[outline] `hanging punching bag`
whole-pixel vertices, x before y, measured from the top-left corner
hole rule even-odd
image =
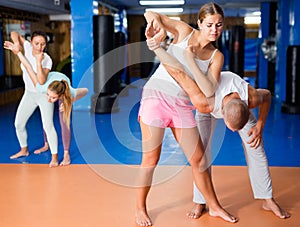
[[[244,75],[244,51],[245,33],[245,29],[243,26],[237,25],[232,27],[231,36],[230,35],[229,57],[230,55],[229,64],[229,70],[241,76],[242,78]]]
[[[127,86],[126,85],[123,81],[122,78],[123,74],[124,75],[126,80],[127,75],[125,74],[127,74],[125,64],[126,66],[126,54],[124,45],[126,44],[125,34],[123,32],[119,31],[115,33],[115,48],[122,47],[124,48],[119,48],[116,58],[117,65],[120,65],[122,69],[116,73],[117,93],[118,93]]]
[[[155,55],[153,51],[149,50],[145,41],[146,41],[145,31],[146,29],[146,24],[141,27],[141,33],[140,40],[145,42],[142,42],[143,47],[140,50],[141,57],[143,55],[147,55],[149,58],[150,59],[152,58],[153,60],[152,61],[144,62],[140,63],[141,69],[141,78],[145,78],[149,77],[154,65],[154,59]]]
[[[295,114],[299,114],[300,112],[300,58],[300,46],[288,46],[287,51],[286,72],[286,101],[282,103],[282,112],[287,113]]]
[[[94,46],[94,95],[92,98],[93,110],[95,110],[95,113],[104,113],[113,112],[117,111],[117,107],[113,104],[116,98],[116,80],[114,75],[111,75],[112,67],[112,60],[109,56],[105,57],[105,54],[114,49],[114,19],[112,15],[94,15],[93,18],[93,24]]]

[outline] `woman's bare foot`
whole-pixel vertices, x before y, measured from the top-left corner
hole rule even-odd
[[[148,214],[147,215],[147,211],[144,209],[140,209],[142,210],[138,210],[136,213],[136,223],[140,226],[152,226],[152,223]]]
[[[40,148],[35,150],[34,153],[35,154],[39,154],[45,152],[49,149],[49,146],[47,142],[45,142],[44,146]]]
[[[21,149],[20,151],[15,154],[11,156],[10,155],[10,159],[15,159],[21,157],[30,155],[29,154],[29,153],[27,149]]]
[[[193,208],[189,211],[187,212],[187,216],[192,219],[196,219],[200,218],[200,217],[202,214],[204,210],[205,212],[206,204],[202,204],[194,203],[194,204]]]
[[[56,154],[52,154],[52,158],[50,164],[49,162],[49,167],[52,168],[53,167],[57,167],[59,165],[58,160],[58,155]]]
[[[69,152],[64,152],[64,157],[61,163],[60,162],[60,166],[65,166],[70,165],[71,161],[70,157]]]
[[[215,217],[219,217],[226,221],[233,223],[237,222],[238,220],[237,218],[227,212],[227,211],[220,207],[215,207],[217,208],[209,208],[209,215]]]
[[[273,198],[269,199],[265,199],[262,207],[263,207],[264,210],[271,211],[277,216],[282,219],[289,218],[291,215],[287,212],[282,209],[281,208],[276,202]]]

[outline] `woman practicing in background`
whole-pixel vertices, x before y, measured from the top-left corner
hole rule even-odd
[[[70,158],[69,152],[71,136],[70,125],[70,120],[72,107],[72,103],[77,100],[85,96],[88,92],[88,88],[79,88],[75,89],[71,87],[69,78],[65,75],[59,72],[50,72],[47,79],[44,84],[41,85],[38,81],[38,77],[33,70],[30,64],[24,55],[20,51],[17,45],[15,45],[11,42],[5,41],[4,48],[12,50],[14,54],[16,54],[27,71],[34,85],[39,93],[46,94],[49,103],[53,103],[59,100],[59,115],[62,132],[62,137],[64,149],[64,156],[63,160],[60,165],[69,165],[71,161]],[[58,160],[58,159],[57,154],[52,154],[54,160]],[[57,161],[55,165],[58,166],[58,161]],[[50,167],[54,166],[54,164]]]
[[[204,154],[202,143],[198,131],[193,112],[194,108],[191,105],[188,96],[172,77],[167,72],[163,65],[160,65],[156,71],[145,85],[143,91],[139,113],[139,120],[142,134],[143,150],[143,156],[138,179],[139,188],[137,190],[136,217],[136,222],[141,226],[150,226],[152,223],[148,214],[146,204],[147,196],[151,187],[154,170],[159,160],[165,128],[170,126],[175,138],[181,146],[191,165],[194,178],[197,186],[207,200],[210,215],[220,217],[229,222],[236,222],[237,219],[225,211],[219,203],[215,194],[209,173],[207,169],[201,169],[201,165],[206,161],[202,158]],[[148,25],[146,31],[146,35],[152,37],[148,28],[151,27],[158,31],[157,37],[161,37],[160,42],[165,38],[166,30],[174,35],[174,40],[167,50],[171,55],[176,56],[183,65],[187,65],[183,56],[184,49],[189,46],[194,49],[194,53],[198,56],[199,65],[208,76],[203,74],[194,80],[210,87],[217,87],[219,75],[223,64],[223,55],[215,48],[213,44],[219,37],[222,31],[224,18],[222,8],[213,3],[203,5],[199,12],[199,19],[197,23],[201,30],[196,30],[183,22],[171,19],[163,15],[152,12],[146,12],[145,15]],[[151,46],[151,42],[147,45]]]
[[[48,102],[47,98],[44,94],[38,93],[28,73],[21,63],[22,74],[23,72],[23,78],[25,85],[25,92],[19,104],[16,115],[15,122],[16,133],[21,149],[20,151],[10,157],[12,160],[20,157],[29,155],[27,140],[27,136],[26,125],[30,117],[38,106],[40,109],[43,127],[48,136],[50,149],[52,154],[57,154],[58,145],[57,136],[53,122],[53,112],[54,104]],[[47,42],[47,35],[41,31],[36,31],[32,33],[30,42],[26,40],[18,33],[13,31],[11,34],[11,39],[16,46],[23,46],[25,55],[33,69],[40,84],[44,84],[51,69],[52,65],[52,60],[48,54],[44,52]],[[57,161],[53,155],[49,166],[56,166]]]

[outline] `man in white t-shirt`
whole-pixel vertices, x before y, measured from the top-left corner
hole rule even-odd
[[[265,89],[255,89],[239,76],[231,72],[221,72],[219,85],[214,96],[207,98],[200,89],[194,80],[176,63],[175,67],[171,66],[162,48],[158,48],[153,51],[159,56],[165,56],[160,59],[166,59],[167,65],[162,62],[169,73],[185,91],[189,96],[191,101],[197,110],[196,119],[202,114],[206,114],[208,118],[205,124],[199,127],[202,140],[210,140],[211,131],[202,133],[201,131],[205,131],[212,126],[206,124],[211,124],[211,115],[215,118],[223,118],[226,125],[231,131],[238,131],[243,143],[249,171],[250,180],[255,199],[263,199],[263,209],[271,211],[280,218],[287,218],[291,215],[280,208],[280,207],[274,199],[272,193],[272,183],[269,171],[268,163],[264,148],[262,136],[263,129],[269,109],[271,101],[271,92]],[[205,201],[199,190],[194,185],[194,199],[195,205],[191,211],[186,214],[191,218],[199,218],[205,208]],[[248,109],[259,107],[258,120]],[[204,148],[209,145],[203,141]]]

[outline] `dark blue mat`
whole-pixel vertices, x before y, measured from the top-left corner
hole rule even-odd
[[[141,160],[141,135],[137,116],[142,85],[138,85],[130,87],[125,93],[119,95],[118,102],[119,111],[111,114],[95,114],[91,111],[80,111],[74,110],[72,118],[72,139],[70,153],[73,164],[139,164]],[[283,114],[280,109],[282,104],[277,100],[273,99],[272,104],[265,127],[264,134],[265,146],[270,166],[300,166],[300,115]],[[0,140],[0,163],[37,163],[46,164],[50,162],[51,156],[50,151],[37,155],[33,154],[33,151],[43,145],[43,133],[39,110],[36,111],[30,119],[27,126],[30,155],[26,157],[19,158],[15,160],[10,160],[9,156],[19,151],[19,147],[14,127],[14,120],[17,104],[8,105],[0,107],[0,129],[1,133]],[[233,133],[227,129],[223,132],[217,128],[217,133],[220,132],[218,139],[213,146],[213,151],[216,155],[214,162],[215,165],[246,165],[242,145],[238,133]],[[169,129],[166,132],[160,164],[169,165],[186,165],[187,161],[180,148],[175,141]],[[57,111],[56,109],[54,120],[58,135],[59,141],[59,158],[61,161],[63,154],[63,149]]]

